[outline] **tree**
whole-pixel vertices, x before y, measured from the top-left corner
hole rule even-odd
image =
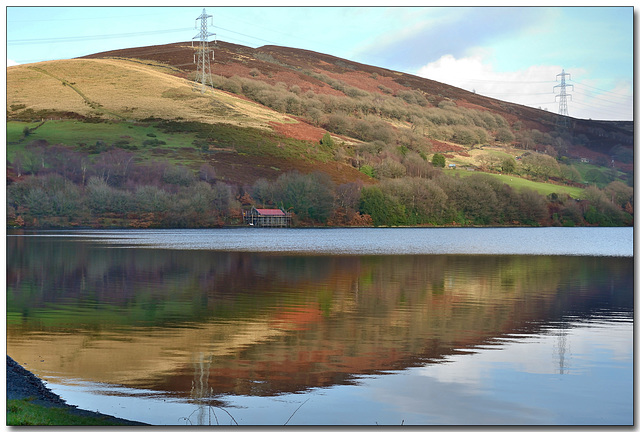
[[[504,158],[501,165],[502,172],[509,174],[514,172],[516,167],[516,163],[514,158],[509,156]]]
[[[130,210],[132,202],[131,193],[111,187],[103,177],[90,177],[87,183],[86,192],[86,203],[89,208],[94,214],[113,213],[123,213]]]
[[[496,140],[503,143],[510,143],[514,141],[515,137],[511,131],[507,128],[506,127],[502,127],[497,130],[496,135]]]
[[[406,173],[406,168],[403,164],[391,157],[386,157],[379,163],[375,165],[375,173],[378,178],[396,178],[403,177]]]
[[[404,223],[406,219],[404,207],[391,197],[385,195],[379,187],[375,186],[371,186],[361,189],[360,210],[361,213],[370,215],[375,226],[387,225],[389,226],[400,225]]]
[[[560,176],[566,180],[574,182],[582,182],[582,177],[578,170],[574,166],[570,165],[560,164],[559,166],[560,172]]]
[[[263,178],[260,178],[253,184],[251,192],[251,197],[258,203],[262,205],[271,205],[275,202],[274,193],[274,188],[272,184],[267,180]]]
[[[535,191],[528,189],[523,189],[520,193],[520,203],[521,201],[520,209],[521,215],[520,220],[525,223],[531,225],[539,225],[548,215],[546,201],[544,197]]]
[[[627,203],[633,203],[633,188],[630,187],[619,181],[614,181],[608,184],[604,190],[605,195],[609,198],[611,203],[619,206],[623,209]]]
[[[293,212],[302,219],[308,219],[323,222],[327,220],[333,211],[335,186],[327,174],[319,172],[304,175],[294,171],[289,173],[282,174],[273,185],[273,195],[274,203],[280,203],[285,209],[289,208],[293,208]]]
[[[559,167],[557,161],[550,156],[536,153],[531,153],[521,158],[523,170],[531,175],[545,179],[547,179],[551,176],[557,176],[559,173]]]
[[[406,210],[407,222],[411,224],[436,223],[443,223],[446,210],[447,197],[443,190],[432,180],[406,177],[408,178],[394,179],[388,180],[381,182],[380,186],[384,194],[389,197],[394,197]]]
[[[329,148],[333,148],[334,144],[334,141],[328,131],[323,136],[320,141],[320,144]]]
[[[135,204],[138,210],[142,212],[153,213],[161,213],[167,211],[172,198],[167,192],[155,186],[150,185],[146,185],[138,188],[135,193]]]
[[[193,172],[189,169],[181,165],[169,165],[163,174],[162,178],[165,183],[173,185],[184,186],[189,186],[193,184],[196,180]]]
[[[437,153],[433,155],[432,160],[432,165],[438,167],[445,167],[446,160],[445,159],[444,155]]]
[[[94,168],[97,174],[105,180],[110,186],[119,186],[125,183],[128,176],[135,157],[134,153],[120,149],[113,149],[99,155],[94,165]]]
[[[205,163],[200,166],[199,173],[199,179],[206,182],[210,183],[214,183],[216,180],[216,173],[214,167],[209,164]]]
[[[337,206],[347,209],[357,209],[360,199],[361,194],[361,190],[363,186],[362,182],[349,182],[351,183],[340,184],[336,189],[335,201]]]

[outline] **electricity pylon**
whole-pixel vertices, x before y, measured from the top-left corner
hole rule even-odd
[[[194,54],[194,62],[197,66],[196,77],[195,81],[201,83],[201,93],[205,93],[207,84],[212,86],[213,84],[211,76],[211,67],[210,63],[213,58],[213,50],[210,50],[208,44],[208,37],[216,35],[213,33],[209,33],[207,29],[207,20],[213,16],[211,15],[207,15],[204,7],[202,13],[196,20],[196,29],[197,27],[197,21],[200,20],[200,33],[193,38],[194,39],[199,38],[199,45],[197,49],[197,54]],[[193,40],[192,41],[192,48],[193,46]],[[213,25],[212,20],[211,23]]]
[[[556,121],[557,126],[568,127],[570,122],[568,115],[567,96],[572,97],[572,95],[567,95],[566,91],[566,87],[571,86],[573,91],[573,84],[566,84],[565,76],[569,76],[570,80],[570,74],[566,73],[563,68],[562,73],[556,75],[556,82],[559,75],[561,78],[561,84],[554,86],[554,94],[555,92],[555,88],[560,87],[560,94],[556,96],[556,100],[560,97],[559,106],[559,116]]]

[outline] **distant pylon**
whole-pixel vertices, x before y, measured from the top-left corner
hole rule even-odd
[[[207,15],[204,7],[202,13],[196,20],[196,29],[197,27],[197,21],[200,20],[200,33],[193,38],[194,39],[198,38],[200,42],[195,55],[194,53],[194,62],[197,66],[196,77],[195,81],[201,83],[201,92],[205,93],[207,84],[213,85],[211,74],[211,67],[210,63],[213,58],[213,50],[210,50],[208,44],[208,37],[216,35],[213,33],[209,33],[207,29],[207,19],[212,17],[212,15]]]
[[[566,91],[566,87],[571,86],[573,90],[573,84],[566,84],[565,76],[569,76],[570,80],[570,74],[566,73],[563,68],[562,73],[556,75],[556,82],[559,75],[561,78],[561,84],[554,86],[554,94],[555,92],[555,88],[560,87],[560,94],[556,96],[556,100],[560,97],[559,106],[559,116],[556,121],[557,126],[568,127],[570,122],[568,115],[567,96],[572,97],[572,95],[567,95]]]

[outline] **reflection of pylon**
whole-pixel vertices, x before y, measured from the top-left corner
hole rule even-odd
[[[210,62],[213,58],[213,50],[210,50],[208,46],[208,37],[216,35],[213,33],[209,33],[207,29],[207,19],[212,17],[212,15],[207,15],[204,7],[202,13],[195,21],[200,20],[200,32],[193,39],[199,38],[200,43],[197,49],[197,54],[194,54],[194,62],[197,66],[196,78],[195,81],[201,83],[201,92],[205,93],[207,84],[212,85],[211,70]]]
[[[203,353],[199,353],[198,358],[194,360],[194,377],[191,390],[190,395],[198,406],[198,416],[197,425],[206,425],[205,420],[206,415],[209,411],[209,407],[207,403],[208,398],[211,396],[211,390],[208,381],[212,358],[210,355],[206,360]],[[211,425],[210,418],[209,420],[209,425]]]
[[[556,82],[559,75],[561,78],[561,84],[554,86],[554,94],[556,87],[560,87],[560,94],[555,96],[557,100],[558,96],[560,98],[559,105],[559,116],[556,121],[557,126],[568,127],[570,123],[568,115],[567,96],[571,97],[571,95],[567,95],[566,90],[566,86],[571,86],[573,90],[573,84],[566,84],[565,80],[565,76],[569,76],[570,80],[570,74],[566,73],[563,69],[561,74],[556,74]]]
[[[569,348],[567,345],[567,327],[566,323],[563,318],[560,324],[556,337],[553,349],[552,357],[557,361],[558,366],[557,373],[563,375],[568,373],[568,364],[567,357],[569,354]]]

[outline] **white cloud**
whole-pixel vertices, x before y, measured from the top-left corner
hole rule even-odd
[[[444,55],[439,59],[420,68],[417,73],[419,76],[448,84],[494,98],[507,101],[536,107],[540,104],[545,103],[552,108],[555,103],[554,89],[556,74],[560,73],[562,68],[558,66],[531,66],[526,69],[510,72],[496,72],[490,64],[483,59],[487,56],[481,53],[457,59],[451,55]],[[560,94],[558,89],[555,94]]]
[[[7,67],[16,66],[14,65],[18,65],[20,64],[12,60],[7,58]]]
[[[556,77],[564,68],[558,65],[534,65],[524,69],[507,72],[497,72],[486,59],[491,55],[490,51],[477,51],[466,57],[457,58],[450,54],[444,55],[422,67],[415,73],[419,76],[455,86],[484,96],[537,108],[546,109],[554,113],[558,112],[559,106],[557,97],[560,93],[560,77]],[[632,98],[632,89],[630,83],[618,83],[611,90],[595,91],[598,84],[588,80],[580,81],[579,76],[586,76],[585,69],[571,69],[571,78],[576,81],[567,80],[566,84],[574,84],[574,87],[567,87],[569,116],[577,118],[589,118],[605,120],[632,120],[633,113]],[[579,83],[592,85],[585,90],[592,90],[588,94]]]

